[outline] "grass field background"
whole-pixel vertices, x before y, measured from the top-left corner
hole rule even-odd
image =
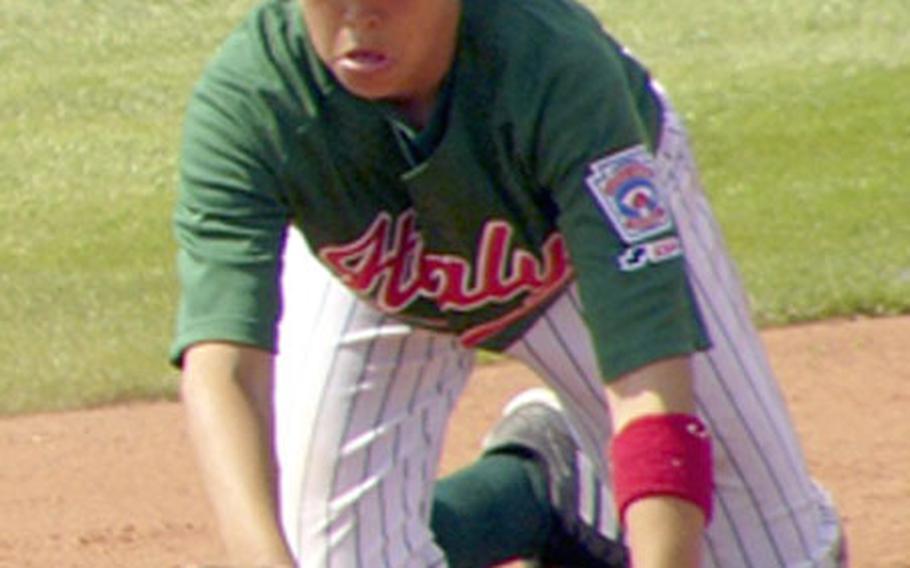
[[[140,398],[173,396],[177,377],[165,362],[176,292],[169,215],[172,206],[181,115],[190,87],[217,44],[254,2],[197,0],[0,0],[0,393],[0,413],[50,410]],[[803,0],[681,0],[677,2],[590,0],[589,4],[613,32],[647,62],[670,91],[690,127],[706,184],[753,299],[756,319],[763,326],[858,314],[880,315],[910,312],[910,103],[910,4],[891,0],[841,1]]]

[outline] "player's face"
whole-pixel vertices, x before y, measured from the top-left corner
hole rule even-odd
[[[306,25],[316,52],[341,84],[354,94],[363,98],[390,100],[405,106],[431,104],[439,85],[451,66],[456,40],[460,11],[460,0],[301,0]]]

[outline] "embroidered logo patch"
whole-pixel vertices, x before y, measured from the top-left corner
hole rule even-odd
[[[638,270],[650,264],[656,264],[682,256],[683,252],[681,241],[678,237],[674,236],[632,246],[623,251],[618,258],[618,263],[621,270],[625,272],[630,272]]]
[[[662,202],[655,185],[655,170],[652,154],[642,145],[611,155],[589,164],[590,172],[585,181],[597,201],[613,224],[623,241],[629,243],[639,242],[673,227],[668,209]]]

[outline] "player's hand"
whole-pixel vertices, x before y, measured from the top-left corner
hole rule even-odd
[[[222,343],[202,343],[194,346],[185,353],[181,393],[187,419],[188,432],[195,448],[204,483],[215,513],[222,542],[225,546],[227,566],[239,568],[292,567],[294,560],[283,537],[279,521],[277,498],[277,465],[271,444],[271,354],[257,349]]]

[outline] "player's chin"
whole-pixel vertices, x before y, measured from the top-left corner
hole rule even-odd
[[[342,85],[345,89],[357,97],[369,100],[383,100],[396,98],[400,90],[396,82],[393,78],[386,76],[381,76],[351,73],[342,71],[336,73],[336,78]]]

